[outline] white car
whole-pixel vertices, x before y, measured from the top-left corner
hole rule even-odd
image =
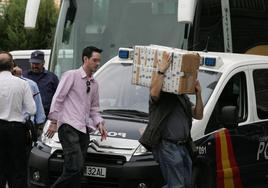
[[[228,187],[267,187],[268,163],[267,151],[268,141],[268,57],[249,55],[225,53],[198,52],[203,60],[199,69],[198,78],[201,84],[204,107],[204,116],[202,120],[194,120],[191,131],[192,136],[197,146],[198,151],[193,168],[193,184],[199,188],[224,187],[224,185],[231,185]],[[163,186],[163,180],[157,163],[150,152],[145,149],[138,141],[147,124],[148,114],[149,88],[143,87],[131,84],[131,79],[133,60],[120,58],[116,56],[109,61],[98,70],[95,75],[100,87],[100,103],[101,113],[109,130],[107,140],[101,142],[97,131],[90,134],[90,142],[86,159],[84,175],[82,179],[82,187],[88,186],[106,188],[116,187],[125,188],[157,188]],[[61,146],[56,133],[52,139],[48,139],[43,134],[41,140],[36,145],[31,152],[29,164],[29,181],[32,188],[39,187],[50,187],[62,172],[63,156]],[[191,101],[195,104],[195,95],[189,95]],[[46,124],[44,131],[48,128]]]

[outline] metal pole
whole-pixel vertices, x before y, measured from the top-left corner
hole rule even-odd
[[[233,52],[232,41],[231,21],[230,14],[230,9],[229,0],[221,0],[222,14],[223,33],[224,41],[224,51],[227,52]]]

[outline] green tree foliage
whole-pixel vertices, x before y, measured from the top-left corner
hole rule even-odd
[[[4,18],[5,18],[5,6],[6,5],[2,4],[0,14],[0,50],[3,50],[7,48],[6,43],[5,44],[4,39],[6,39],[7,38],[6,29],[5,30],[6,26],[6,22]]]
[[[12,50],[35,49],[48,49],[52,47],[52,43],[58,15],[58,11],[55,5],[53,0],[42,0],[39,8],[39,12],[36,25],[36,28],[28,30],[24,28],[24,17],[27,0],[10,0],[9,5],[4,9],[4,14],[0,20],[0,35],[1,39],[0,48],[10,51]]]

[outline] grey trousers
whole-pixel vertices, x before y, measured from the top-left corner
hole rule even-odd
[[[79,188],[81,187],[80,182],[80,178],[83,172],[84,168],[84,163],[89,143],[89,135],[88,133],[86,134],[77,130],[71,126],[67,124],[62,124],[64,125],[61,125],[58,131],[59,139],[62,145],[64,157],[64,162],[63,171],[61,175],[57,180],[52,186],[52,188]]]

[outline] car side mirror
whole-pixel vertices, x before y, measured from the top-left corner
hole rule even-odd
[[[178,23],[187,23],[192,24],[194,19],[195,11],[197,3],[197,0],[178,0],[178,6],[177,19]]]
[[[224,106],[223,108],[222,106],[221,113],[221,122],[225,128],[232,129],[238,127],[238,111],[236,106]]]
[[[29,29],[30,27],[30,29],[35,28],[36,24],[36,22],[38,14],[40,4],[40,0],[28,0],[27,3],[25,13],[24,23],[24,27]]]

